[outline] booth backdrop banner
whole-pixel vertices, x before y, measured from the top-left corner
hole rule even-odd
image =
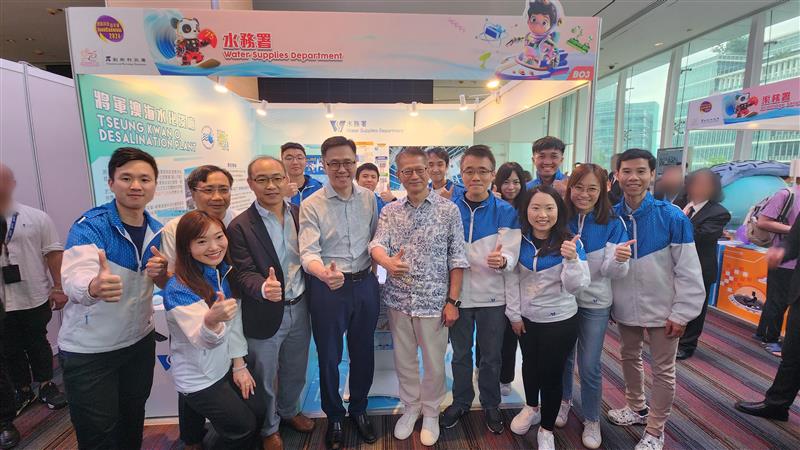
[[[80,75],[78,81],[95,203],[102,204],[114,198],[108,187],[107,165],[111,154],[119,147],[132,146],[147,151],[156,158],[159,168],[157,194],[147,209],[163,222],[194,207],[184,179],[195,167],[205,164],[216,164],[230,171],[234,178],[231,206],[237,210],[244,210],[254,199],[246,183],[246,168],[254,153],[258,117],[249,103],[233,95],[222,95],[214,91],[212,81],[202,78],[141,77],[116,77]]]
[[[690,103],[687,124],[688,129],[719,128],[729,127],[734,129],[738,124],[746,125],[758,121],[767,121],[771,119],[785,119],[780,121],[785,124],[787,118],[795,127],[783,125],[777,129],[795,129],[800,121],[800,79],[796,78],[765,85],[757,86],[739,91],[713,96]],[[762,128],[772,129],[767,125]]]
[[[73,70],[76,74],[215,75],[299,78],[486,79],[496,76],[505,79],[549,79],[592,80],[596,66],[600,19],[589,17],[566,17],[557,0],[519,1],[521,14],[517,16],[499,16],[315,12],[102,8],[68,8],[67,14]],[[529,21],[529,11],[536,20]]]

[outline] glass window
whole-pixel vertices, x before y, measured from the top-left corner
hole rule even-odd
[[[615,124],[617,101],[616,97],[618,86],[619,75],[617,74],[599,80],[596,91],[594,107],[592,143],[592,162],[608,169],[610,168],[610,160],[615,151]]]
[[[633,148],[642,148],[655,153],[660,144],[661,130],[661,115],[664,108],[665,95],[670,62],[670,52],[665,52],[633,66],[626,84],[624,118],[623,143],[624,149]]]
[[[568,96],[560,99],[561,105],[561,114],[559,122],[558,134],[554,134],[551,130],[549,134],[557,136],[565,143],[564,160],[562,164],[562,170],[569,173],[573,170],[571,168],[574,163],[575,125],[576,104],[578,95],[577,93],[573,93]]]

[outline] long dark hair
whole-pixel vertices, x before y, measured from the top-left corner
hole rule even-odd
[[[612,206],[608,194],[607,186],[608,178],[607,171],[600,166],[592,163],[585,163],[575,168],[569,178],[565,198],[565,202],[568,216],[570,219],[578,215],[578,212],[571,200],[571,189],[589,174],[594,174],[598,181],[600,192],[599,196],[594,208],[595,221],[599,224],[607,224],[611,216]]]
[[[550,186],[539,185],[525,193],[522,206],[518,211],[522,232],[524,236],[531,235],[533,230],[533,225],[529,222],[527,212],[532,198],[538,193],[547,194],[553,198],[557,207],[557,221],[551,229],[549,239],[538,251],[538,256],[543,256],[549,254],[559,254],[562,243],[566,240],[572,239],[573,236],[568,227],[568,222],[565,204],[558,192]]]
[[[496,175],[494,183],[498,191],[502,194],[502,184],[510,177],[512,173],[516,173],[520,183],[520,190],[515,199],[510,200],[502,198],[513,205],[515,209],[519,210],[522,205],[521,201],[526,191],[526,184],[524,180],[524,170],[517,162],[506,162],[497,169]]]
[[[203,211],[195,210],[185,214],[179,221],[175,234],[176,238],[175,249],[176,256],[175,271],[178,280],[203,299],[210,307],[216,300],[216,293],[217,287],[209,284],[204,277],[202,265],[191,256],[190,246],[192,241],[202,236],[213,223],[218,224],[227,238],[226,230],[223,222]],[[227,252],[224,260],[228,261]],[[230,283],[232,290],[234,285]]]

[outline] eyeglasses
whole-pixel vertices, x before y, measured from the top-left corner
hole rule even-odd
[[[472,177],[476,175],[476,174],[483,178],[492,174],[491,170],[482,169],[476,170],[478,171],[471,169],[467,169],[462,172],[463,175],[467,177]]]
[[[410,177],[414,174],[421,177],[422,176],[426,173],[427,169],[425,168],[417,168],[413,169],[404,169],[398,172],[403,176],[406,177]]]
[[[192,189],[196,192],[199,192],[209,196],[213,196],[215,192],[221,195],[226,195],[230,194],[231,190],[229,187],[206,187],[202,188],[198,188]]]
[[[281,175],[277,175],[272,177],[258,177],[253,180],[255,183],[264,186],[270,183],[274,185],[280,185],[284,181],[286,177]]]
[[[582,194],[587,193],[593,196],[599,194],[600,191],[599,188],[593,187],[586,188],[582,186],[574,186],[573,188],[572,186],[572,191]]]
[[[291,163],[295,161],[303,161],[307,159],[306,156],[296,156],[298,157],[290,156],[286,156],[282,159],[286,162],[289,163]]]
[[[337,171],[343,168],[346,170],[352,169],[357,162],[350,160],[345,161],[339,161],[325,162],[328,168],[333,169],[331,170]]]

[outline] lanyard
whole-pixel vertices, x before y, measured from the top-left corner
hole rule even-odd
[[[12,238],[15,230],[17,219],[19,214],[17,211],[12,217],[12,219],[7,232],[6,235],[4,243],[6,247]]]

